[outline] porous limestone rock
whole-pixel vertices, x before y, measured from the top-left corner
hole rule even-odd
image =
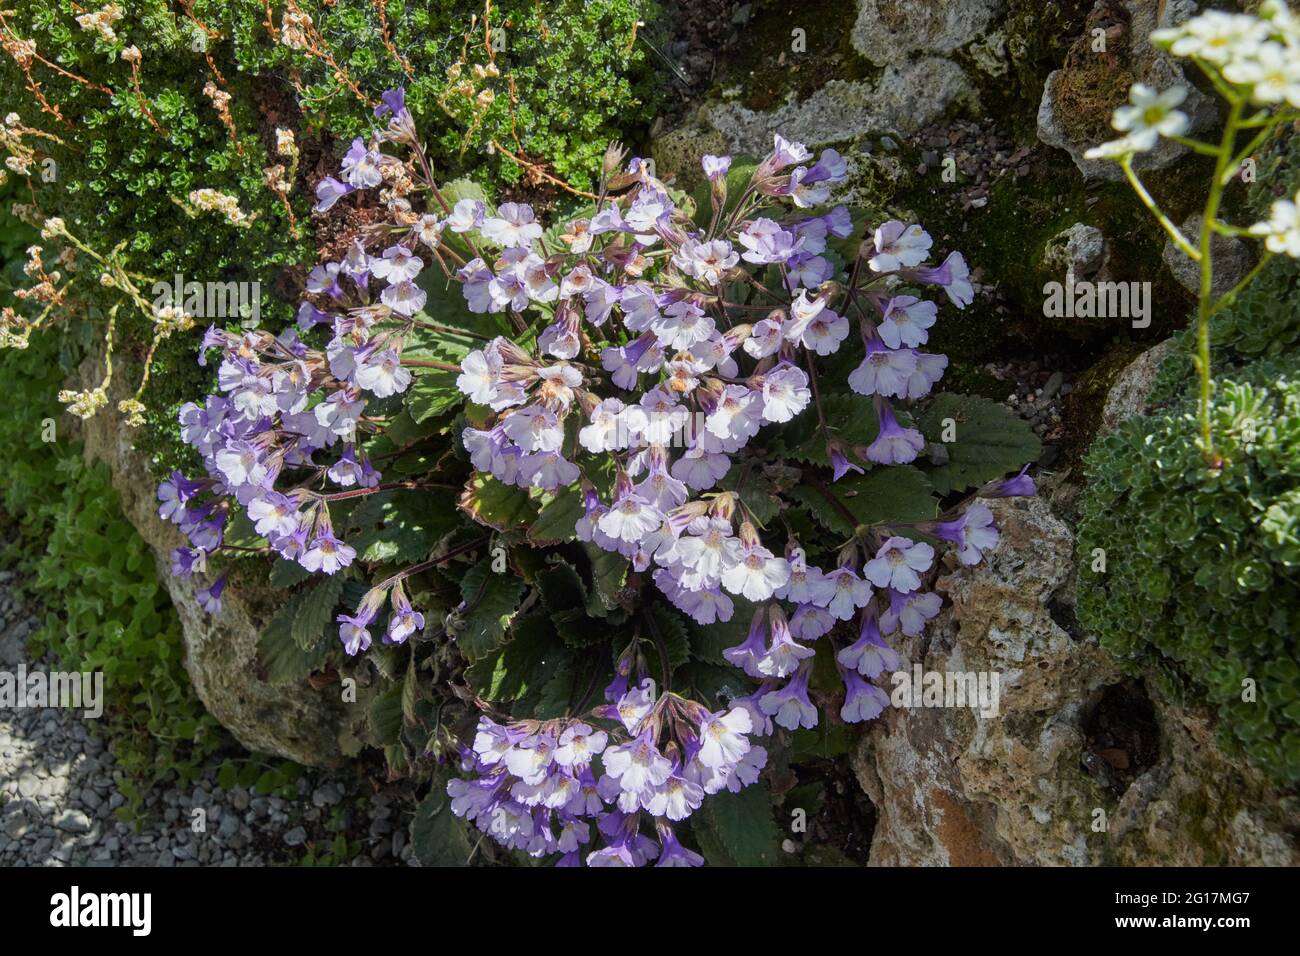
[[[1148,37],[1155,29],[1179,24],[1195,13],[1195,5],[1182,0],[1118,0],[1128,20],[1124,35],[1128,47],[1124,66],[1135,80],[1162,91],[1179,84],[1188,89],[1188,94],[1180,109],[1187,114],[1194,132],[1213,122],[1215,117],[1215,103],[1188,82],[1181,61],[1152,46]],[[1109,160],[1091,160],[1083,157],[1087,150],[1103,141],[1121,135],[1116,131],[1093,141],[1081,141],[1061,112],[1058,88],[1069,71],[1095,69],[1112,72],[1121,66],[1101,60],[1110,54],[1090,50],[1091,34],[1085,34],[1077,42],[1078,59],[1051,73],[1046,80],[1037,116],[1037,134],[1043,143],[1066,151],[1085,178],[1118,181],[1124,177],[1118,164]],[[1152,150],[1137,155],[1132,163],[1135,171],[1162,169],[1175,163],[1187,153],[1186,147],[1162,137]],[[1113,5],[1111,0],[1098,0],[1094,13]]]
[[[1214,297],[1221,296],[1230,290],[1246,275],[1253,263],[1252,246],[1240,238],[1215,234],[1211,240],[1211,253],[1212,273],[1211,292]],[[1193,294],[1199,294],[1200,282],[1200,266],[1184,253],[1170,238],[1166,238],[1162,258],[1177,282]],[[1182,224],[1181,231],[1193,246],[1199,246],[1199,238],[1203,217],[1195,214]]]
[[[714,105],[707,112],[708,127],[720,133],[731,151],[761,156],[771,151],[774,132],[814,147],[847,140],[871,131],[892,130],[904,134],[916,131],[941,117],[949,108],[959,101],[975,108],[975,92],[960,66],[943,57],[923,56],[887,68],[878,82],[833,79],[803,101],[788,103],[766,112],[756,112],[734,102]]]
[[[1104,404],[1098,434],[1104,434],[1112,430],[1125,419],[1147,412],[1147,400],[1152,388],[1160,365],[1173,349],[1173,340],[1167,339],[1142,353],[1122,370],[1111,385]]]
[[[925,634],[899,645],[906,670],[919,661],[926,671],[989,671],[1001,674],[998,716],[983,716],[972,708],[893,707],[864,735],[852,757],[853,767],[877,814],[870,865],[1123,865],[1296,864],[1300,856],[1287,822],[1295,813],[1295,799],[1279,796],[1240,756],[1221,753],[1213,738],[1211,718],[1150,693],[1150,703],[1159,732],[1158,755],[1118,795],[1089,745],[1087,724],[1109,690],[1124,679],[1115,661],[1073,625],[1074,535],[1043,498],[991,501],[1003,540],[985,565],[955,570],[939,579],[937,587],[951,602]]]
[[[1050,271],[1063,274],[1071,270],[1077,279],[1086,279],[1098,273],[1105,263],[1107,256],[1107,247],[1104,235],[1097,227],[1082,223],[1075,223],[1049,241],[1044,251],[1044,266]]]
[[[176,527],[158,517],[154,482],[146,460],[132,446],[133,429],[125,425],[116,409],[118,400],[131,396],[126,379],[119,375],[111,387],[109,405],[81,426],[86,460],[108,464],[124,515],[155,553],[160,577],[167,588],[181,622],[185,667],[201,700],[214,717],[246,748],[315,766],[337,765],[343,758],[338,739],[342,711],[334,696],[314,690],[308,683],[273,685],[261,678],[256,646],[263,628],[283,601],[283,592],[240,586],[225,589],[221,615],[207,615],[196,602],[197,582],[169,574],[169,551],[186,543]],[[96,381],[103,364],[98,359],[82,367],[85,380]]]
[[[878,65],[900,64],[916,54],[948,54],[978,38],[1003,6],[1002,0],[946,0],[942,3],[918,3],[913,0],[859,0],[858,16],[851,35],[852,46],[865,58]]]

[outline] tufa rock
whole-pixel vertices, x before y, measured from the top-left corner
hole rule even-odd
[[[284,599],[281,590],[227,587],[223,595],[223,613],[215,616],[205,613],[196,601],[198,582],[169,575],[169,551],[186,543],[176,527],[158,517],[154,481],[147,460],[132,447],[132,432],[116,409],[118,400],[131,394],[126,378],[119,375],[113,382],[107,407],[81,425],[86,461],[107,463],[124,515],[154,552],[160,577],[181,620],[185,667],[201,700],[217,720],[247,749],[283,757],[309,766],[335,765],[343,761],[338,739],[341,705],[307,684],[273,685],[260,678],[257,648],[261,631]],[[84,364],[81,377],[88,381],[102,369],[102,360],[96,357]]]
[[[1156,695],[1144,697],[1141,682],[1125,678],[1116,662],[1073,624],[1074,535],[1042,498],[991,501],[1003,540],[985,565],[955,570],[936,585],[952,601],[924,636],[903,640],[898,648],[908,669],[914,660],[930,671],[986,671],[1000,673],[999,714],[985,717],[972,708],[893,708],[864,735],[851,763],[877,814],[870,865],[1296,865],[1300,858],[1288,821],[1295,818],[1296,800],[1272,790],[1240,757],[1219,751],[1209,717]],[[1106,710],[1114,699],[1133,700],[1148,712],[1135,722],[1130,752],[1103,738],[1099,727],[1124,726],[1126,712]]]

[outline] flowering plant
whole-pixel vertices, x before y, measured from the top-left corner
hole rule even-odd
[[[345,655],[390,649],[451,637],[460,662],[430,664],[479,717],[470,747],[443,736],[441,710],[424,752],[457,751],[467,779],[449,782],[450,809],[510,848],[587,864],[700,863],[672,829],[714,795],[735,794],[758,781],[772,744],[820,725],[816,700],[838,700],[837,720],[850,724],[879,716],[890,699],[872,680],[900,665],[888,635],[917,635],[942,604],[925,586],[936,572],[936,548],[951,544],[955,562],[973,566],[999,539],[984,497],[1035,493],[1032,478],[1002,476],[1038,452],[1030,430],[990,401],[931,393],[948,359],[922,350],[940,307],[917,294],[933,288],[961,310],[976,292],[960,252],[928,266],[934,239],[919,225],[891,219],[870,228],[846,206],[825,207],[849,166],[833,148],[817,156],[778,135],[762,162],[704,156],[707,187],[691,198],[656,177],[649,163],[607,150],[595,200],[547,230],[526,203],[493,204],[471,183],[437,184],[400,89],[375,110],[384,128],[351,144],[338,174],[319,183],[317,212],[375,195],[388,215],[357,238],[345,258],[313,269],[296,328],[283,333],[207,331],[203,347],[221,349],[220,394],[181,410],[184,437],[203,458],[205,477],[172,476],[158,488],[163,513],[190,538],[173,556],[175,574],[205,573],[213,554],[253,546],[333,582],[359,573],[373,580],[336,619]],[[469,535],[431,501],[464,474],[459,510],[496,535]],[[430,610],[447,595],[445,564],[474,551],[482,558],[460,578],[460,600],[435,617]],[[348,590],[320,583],[299,636],[321,625]],[[370,501],[385,502],[379,535],[350,541],[342,530],[381,517]],[[201,593],[218,610],[224,575]],[[587,704],[613,666],[603,705]],[[410,478],[384,481],[381,458]],[[897,403],[928,399],[915,417]]]
[[[1224,464],[1215,451],[1211,423],[1210,319],[1231,304],[1278,253],[1300,259],[1300,195],[1273,203],[1268,219],[1243,228],[1223,221],[1219,216],[1225,190],[1253,161],[1253,156],[1281,127],[1300,118],[1300,21],[1282,0],[1264,0],[1258,16],[1209,10],[1177,26],[1154,31],[1152,42],[1197,65],[1229,107],[1218,144],[1187,137],[1192,122],[1178,107],[1188,97],[1188,90],[1179,84],[1159,92],[1139,82],[1130,89],[1130,103],[1116,110],[1111,124],[1125,135],[1087,151],[1086,158],[1116,160],[1141,201],[1152,212],[1177,248],[1199,266],[1196,369],[1201,383],[1198,399],[1199,445],[1206,462],[1216,469]],[[1135,155],[1152,150],[1162,136],[1216,160],[1195,245],[1160,208],[1131,167]],[[1216,236],[1263,238],[1265,247],[1256,264],[1228,292],[1215,295],[1212,244]],[[1243,146],[1237,145],[1244,133],[1248,138]]]

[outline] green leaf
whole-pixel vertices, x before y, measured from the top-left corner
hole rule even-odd
[[[781,859],[778,831],[774,821],[771,800],[766,782],[761,780],[737,793],[724,790],[708,798],[691,819],[702,848],[706,848],[706,859],[710,865],[751,867],[780,865]]]
[[[432,867],[467,866],[472,849],[466,826],[463,821],[451,812],[450,801],[445,792],[446,780],[437,775],[433,782],[433,788],[416,809],[411,827],[412,850],[422,865]]]
[[[527,536],[532,544],[539,547],[555,545],[574,540],[576,523],[585,513],[583,494],[574,487],[568,487],[561,490],[542,505],[538,517],[529,528]]]
[[[291,634],[294,642],[304,651],[311,651],[321,642],[327,628],[334,619],[334,612],[345,583],[341,575],[336,574],[325,578],[309,591],[305,593],[293,622]]]
[[[732,596],[734,611],[730,621],[703,625],[690,621],[691,647],[692,656],[698,660],[721,666],[731,667],[722,655],[722,651],[742,643],[747,636],[755,611],[755,605],[740,596]]]
[[[277,559],[271,569],[269,576],[269,584],[275,588],[287,588],[306,580],[311,577],[311,573],[301,566],[298,562],[281,559]]]
[[[598,642],[605,634],[603,628],[591,626],[591,621],[586,612],[588,597],[586,588],[580,575],[568,562],[558,559],[536,573],[535,578],[544,605],[550,613],[550,618],[559,636],[570,646],[585,646]]]
[[[459,500],[459,507],[475,521],[503,532],[519,529],[531,524],[536,518],[537,512],[536,505],[524,489],[505,484],[488,475],[475,474],[467,482]]]
[[[878,436],[879,424],[871,399],[854,393],[823,395],[822,404],[830,434],[848,446],[869,445]],[[826,441],[815,415],[798,416],[783,432],[781,442],[785,449],[785,457],[828,468],[830,464],[826,449]]]
[[[653,626],[651,634],[655,639],[656,647],[662,642],[663,647],[661,653],[666,652],[667,656],[665,663],[670,672],[687,662],[691,655],[691,646],[686,619],[678,612],[663,602],[654,604],[649,613]]]
[[[817,520],[834,533],[847,537],[854,534],[857,526],[900,521],[926,520],[935,517],[937,506],[928,477],[913,466],[907,465],[874,470],[865,475],[852,475],[834,483],[821,486],[806,484],[793,489],[791,493]],[[835,505],[836,501],[855,518],[853,522]]]
[[[406,409],[415,423],[419,424],[463,402],[466,398],[455,385],[459,371],[425,367],[413,367],[413,382],[405,393]],[[402,354],[404,361],[433,361],[458,365],[470,351],[482,343],[472,337],[451,332],[416,329]]]
[[[844,725],[830,725],[828,721],[822,719],[816,728],[796,730],[793,736],[792,751],[790,757],[791,762],[798,763],[814,759],[834,759],[847,753],[853,740],[849,728]]]
[[[458,644],[463,654],[472,661],[486,656],[500,644],[511,619],[518,608],[526,584],[513,574],[492,572],[491,560],[484,560],[466,572],[462,580],[462,596],[466,606],[464,614],[465,627],[458,637]]]
[[[752,469],[747,476],[740,492],[740,499],[761,525],[765,526],[781,511],[781,503],[774,493],[774,486],[767,478]],[[742,469],[733,468],[718,485],[723,490],[734,491]]]
[[[950,458],[946,464],[930,466],[926,469],[936,491],[943,494],[975,487],[1015,470],[1039,457],[1042,445],[1029,424],[1002,404],[984,397],[942,392],[918,417],[917,425],[929,442],[942,442],[945,420],[950,419],[955,426],[955,441],[944,444]]]
[[[609,552],[590,542],[585,542],[584,547],[590,560],[592,579],[588,603],[588,610],[593,616],[604,617],[609,612],[621,606],[618,599],[624,585],[630,565],[628,561],[617,553]]]
[[[512,625],[509,639],[498,650],[468,668],[471,685],[481,697],[496,702],[504,702],[516,700],[544,685],[553,675],[555,661],[563,655],[555,654],[556,644],[553,626],[548,616],[540,613],[533,613],[516,620]]]
[[[367,722],[369,730],[375,743],[381,746],[386,746],[399,742],[402,720],[402,705],[403,687],[395,686],[373,698],[367,712]]]
[[[305,650],[296,643],[292,636],[292,629],[303,594],[293,595],[284,607],[265,628],[258,641],[258,657],[266,672],[268,681],[275,685],[297,682],[322,666],[333,644],[329,641],[320,641],[312,650]]]
[[[727,193],[724,214],[734,208],[748,185],[758,164],[752,157],[738,155],[733,157],[732,163],[726,175]],[[697,225],[707,228],[713,215],[710,194],[710,185],[706,180],[698,185],[691,194],[696,207],[694,215]],[[679,175],[686,171],[678,170]]]

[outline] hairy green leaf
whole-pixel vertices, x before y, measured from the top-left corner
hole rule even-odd
[[[1031,426],[1003,404],[984,397],[942,393],[919,416],[917,425],[929,442],[943,442],[946,422],[951,421],[956,440],[944,444],[950,460],[945,464],[927,467],[926,472],[938,493],[943,494],[979,486],[1037,459],[1041,452],[1041,445]]]

